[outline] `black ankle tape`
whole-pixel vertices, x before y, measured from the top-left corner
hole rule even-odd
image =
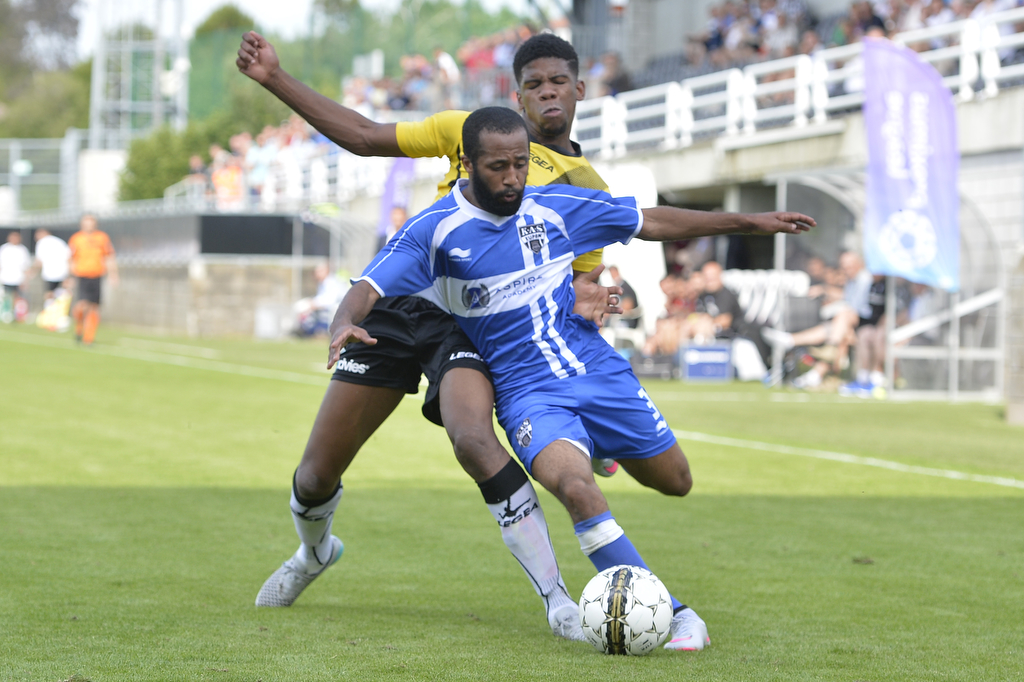
[[[342,487],[340,479],[331,494],[321,499],[313,500],[303,497],[298,491],[295,480],[296,473],[293,473],[292,491],[296,500],[302,505],[309,508],[317,507],[327,503],[335,496]]]
[[[684,604],[682,604],[677,608],[673,610],[673,615],[677,614],[688,607]]]
[[[508,499],[525,484],[530,481],[524,470],[514,460],[510,460],[496,475],[478,485],[487,504],[498,504]]]

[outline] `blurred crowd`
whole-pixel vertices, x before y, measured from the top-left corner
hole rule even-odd
[[[804,0],[728,0],[710,7],[708,21],[703,31],[689,37],[687,57],[691,65],[708,64],[720,68],[765,59],[776,59],[799,54],[812,54],[823,48],[855,43],[868,35],[891,36],[897,33],[941,25],[969,18],[978,18],[1024,5],[1024,0],[859,0],[851,3],[849,11],[825,17],[814,16]],[[949,40],[937,39],[911,47],[918,50],[935,49],[949,44]]]
[[[766,379],[773,360],[773,348],[781,348],[783,361],[782,373],[794,387],[812,390],[831,389],[850,396],[877,397],[886,390],[885,367],[886,341],[886,277],[869,273],[859,252],[844,251],[833,264],[815,255],[797,254],[799,269],[806,273],[810,284],[804,295],[788,297],[788,315],[773,322],[758,315],[746,306],[752,300],[763,300],[756,296],[744,298],[720,263],[712,260],[687,264],[670,272],[659,283],[665,298],[658,309],[653,334],[640,337],[643,345],[634,347],[634,365],[652,361],[670,363],[679,372],[688,349],[727,344],[731,348],[733,369],[740,380]],[[942,307],[941,295],[930,287],[896,279],[896,324],[902,325],[937,312]],[[627,284],[624,300],[631,300],[622,319],[633,319],[629,311],[643,309]],[[937,330],[913,338],[914,345],[942,343]],[[615,318],[609,323],[613,326],[623,323]]]
[[[385,77],[376,80],[360,77],[346,78],[342,103],[367,115],[380,111],[415,111],[432,113],[452,108],[463,108],[470,101],[482,106],[509,100],[514,90],[512,79],[512,62],[519,45],[540,30],[536,26],[525,24],[490,35],[470,38],[451,55],[440,47],[435,47],[430,57],[421,54],[405,55],[400,60],[402,76],[398,78]]]
[[[201,155],[193,155],[189,161],[189,174],[183,179],[190,196],[202,196],[219,210],[225,211],[242,210],[259,197],[274,165],[302,167],[313,157],[337,153],[339,147],[309,125],[295,113],[290,118],[279,126],[266,126],[255,138],[247,131],[231,136],[227,150],[217,144],[211,145],[208,153],[210,161],[208,165]]]

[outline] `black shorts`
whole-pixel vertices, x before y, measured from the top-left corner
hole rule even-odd
[[[3,287],[5,294],[14,297],[20,297],[20,287],[17,285],[10,285],[4,284]]]
[[[64,283],[61,281],[43,281],[45,291],[50,292],[54,291],[60,287]]]
[[[426,374],[429,383],[422,410],[424,417],[442,427],[439,403],[439,387],[444,374],[452,368],[465,367],[476,369],[490,378],[486,365],[472,343],[451,316],[433,304],[419,297],[404,296],[380,299],[361,325],[378,343],[372,346],[356,342],[345,347],[331,379],[357,384],[399,389],[411,394],[417,393],[421,374]]]
[[[77,294],[78,300],[82,300],[98,304],[102,301],[100,300],[101,288],[101,278],[77,277]]]

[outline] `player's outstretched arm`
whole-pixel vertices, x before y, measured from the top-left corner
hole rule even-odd
[[[797,234],[804,232],[817,224],[813,218],[796,212],[776,212],[748,214],[700,211],[661,206],[655,208],[643,209],[644,223],[638,236],[642,239],[652,241],[674,241],[706,236],[741,234],[769,235],[778,233]]]
[[[619,305],[622,289],[617,286],[607,287],[601,286],[598,282],[599,277],[605,268],[603,263],[590,272],[578,274],[574,277],[573,283],[576,301],[573,309],[573,313],[580,315],[601,327],[603,323],[604,316],[610,314],[619,314],[623,312]]]
[[[346,107],[318,93],[293,77],[282,69],[273,46],[262,36],[254,31],[249,31],[243,35],[235,64],[241,72],[259,83],[307,121],[315,128],[344,149],[361,156],[404,156],[398,144],[394,124],[379,124]]]
[[[376,344],[377,340],[371,337],[364,328],[357,326],[369,313],[373,306],[380,297],[376,290],[365,281],[359,281],[351,288],[340,303],[330,327],[331,339],[327,368],[331,369],[338,360],[342,349],[349,343],[358,341],[370,345]]]

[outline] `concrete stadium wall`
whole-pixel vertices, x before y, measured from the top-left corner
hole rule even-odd
[[[293,301],[315,294],[316,286],[312,271],[319,259],[304,259],[299,290],[292,289],[293,270],[291,258],[226,256],[212,257],[198,256],[187,265],[171,266],[128,266],[120,268],[121,284],[113,288],[108,279],[104,281],[102,313],[104,321],[161,334],[187,335],[192,337],[251,336],[257,332],[257,319],[262,315],[271,315],[281,326],[265,335],[285,334]]]

